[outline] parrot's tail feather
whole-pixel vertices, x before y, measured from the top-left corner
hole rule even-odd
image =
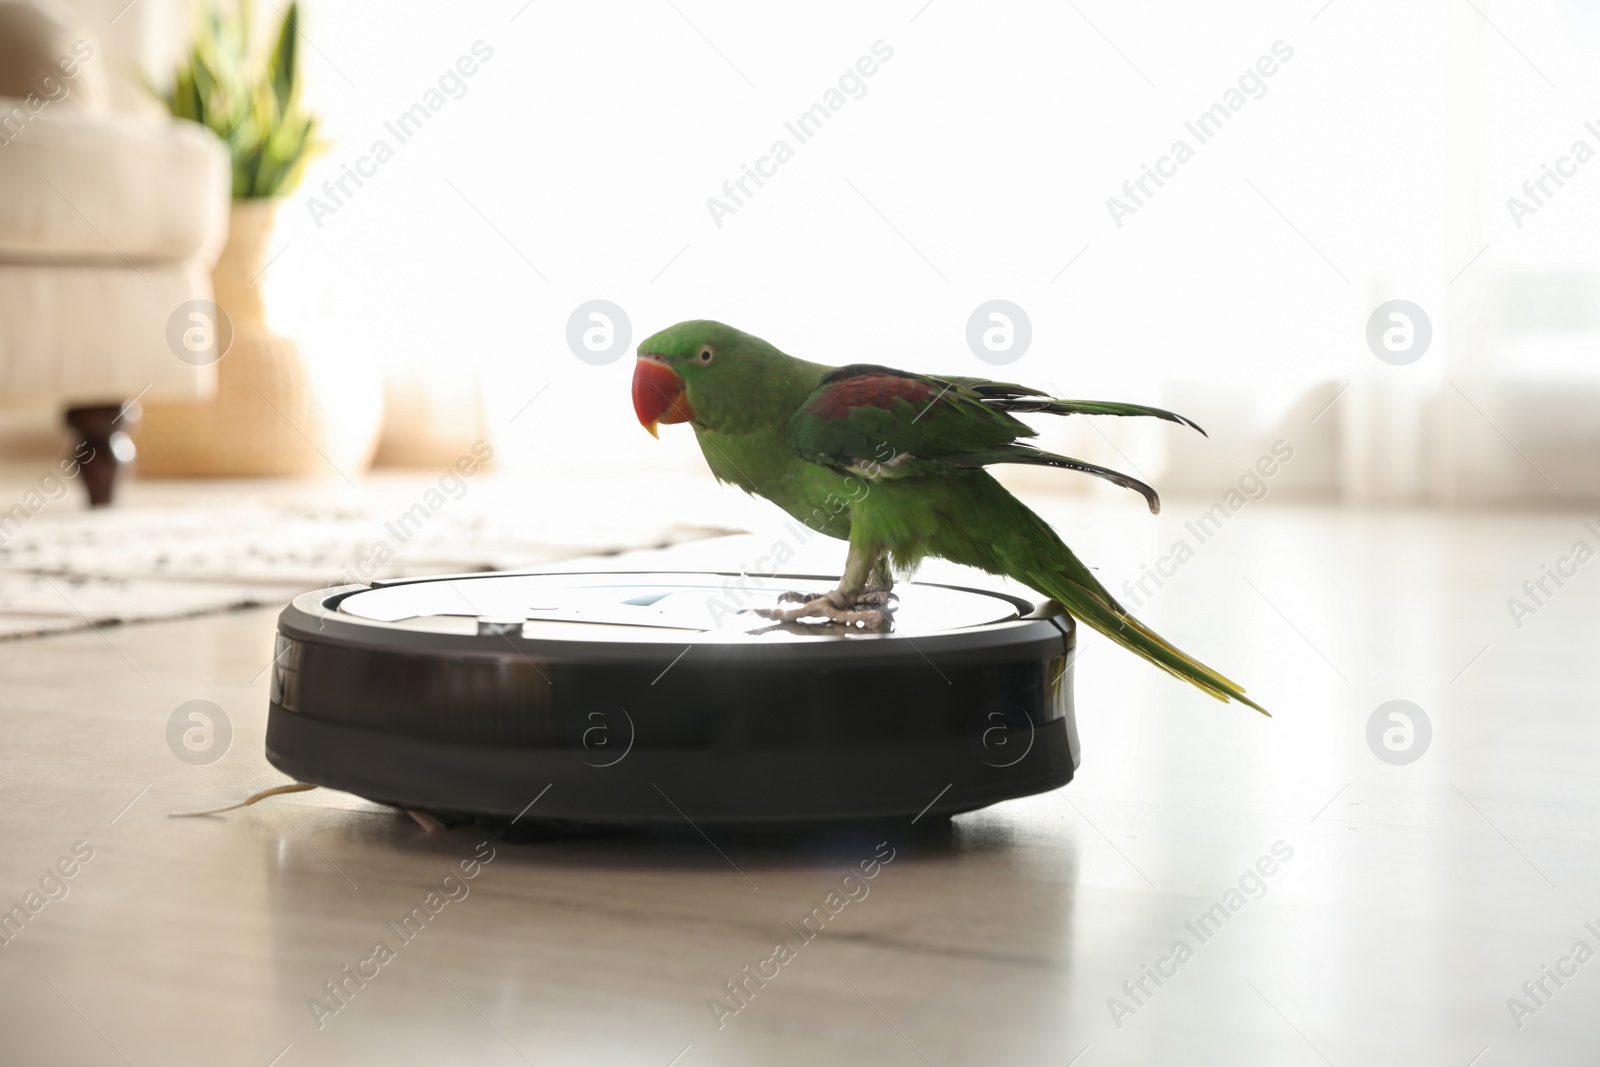
[[[1129,614],[1118,614],[1113,612],[1105,614],[1086,614],[1080,617],[1109,638],[1161,667],[1224,702],[1237,701],[1270,716],[1271,712],[1250,699],[1238,683],[1208,667]]]
[[[1012,444],[980,452],[949,457],[950,462],[958,466],[985,466],[995,464],[1019,464],[1048,466],[1090,474],[1122,487],[1134,490],[1143,496],[1152,514],[1160,513],[1160,500],[1155,490],[1144,482],[1106,467],[1044,451],[1027,445]]]
[[[962,482],[964,511],[983,516],[987,536],[965,538],[960,545],[952,544],[940,554],[1012,577],[1059,602],[1069,614],[1129,650],[1223,702],[1236,700],[1268,716],[1267,709],[1247,697],[1241,686],[1182,651],[1131,615],[1062,541],[1050,526],[986,474],[975,474]]]
[[[1236,700],[1266,715],[1271,713],[1247,696],[1239,685],[1185,653],[1111,602],[1101,598],[1060,571],[1046,571],[1026,576],[1024,580],[1061,603],[1068,613],[1129,650],[1224,702]]]

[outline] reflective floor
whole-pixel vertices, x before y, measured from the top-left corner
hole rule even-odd
[[[512,844],[463,829],[430,833],[404,815],[321,789],[209,819],[173,820],[166,813],[222,804],[282,780],[261,756],[274,611],[265,610],[0,643],[0,908],[17,905],[0,948],[0,1061],[22,1064],[680,1064],[1021,1064],[1550,1065],[1600,1062],[1600,665],[1600,570],[1572,560],[1576,541],[1600,548],[1583,515],[1372,513],[1262,504],[1201,540],[1190,526],[1210,502],[1170,501],[1162,518],[1065,499],[1044,510],[1109,584],[1173,641],[1248,686],[1276,717],[1218,704],[1091,637],[1076,668],[1083,767],[1067,788],[937,824],[775,839],[695,834]],[[167,731],[174,710],[191,699],[217,703],[232,723],[227,754],[209,765],[183,762]],[[674,564],[729,566],[763,553],[777,535],[676,550]],[[819,538],[796,551],[823,568],[840,547]],[[1539,585],[1545,564],[1571,575]]]

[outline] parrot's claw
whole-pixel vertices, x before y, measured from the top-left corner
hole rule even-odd
[[[888,589],[871,589],[858,596],[853,606],[857,608],[864,608],[875,609],[887,615],[892,615],[898,608],[899,598]]]

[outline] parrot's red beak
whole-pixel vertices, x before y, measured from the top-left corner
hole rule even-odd
[[[632,385],[633,404],[640,423],[654,436],[658,436],[657,423],[675,424],[694,420],[695,414],[686,396],[684,380],[666,364],[642,355],[637,362]]]

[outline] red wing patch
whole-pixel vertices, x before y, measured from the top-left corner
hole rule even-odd
[[[826,419],[846,418],[852,408],[869,407],[891,409],[895,401],[902,399],[920,408],[926,405],[939,392],[932,384],[907,377],[883,374],[869,374],[843,380],[829,386],[815,397],[809,406],[810,412],[815,416]]]

